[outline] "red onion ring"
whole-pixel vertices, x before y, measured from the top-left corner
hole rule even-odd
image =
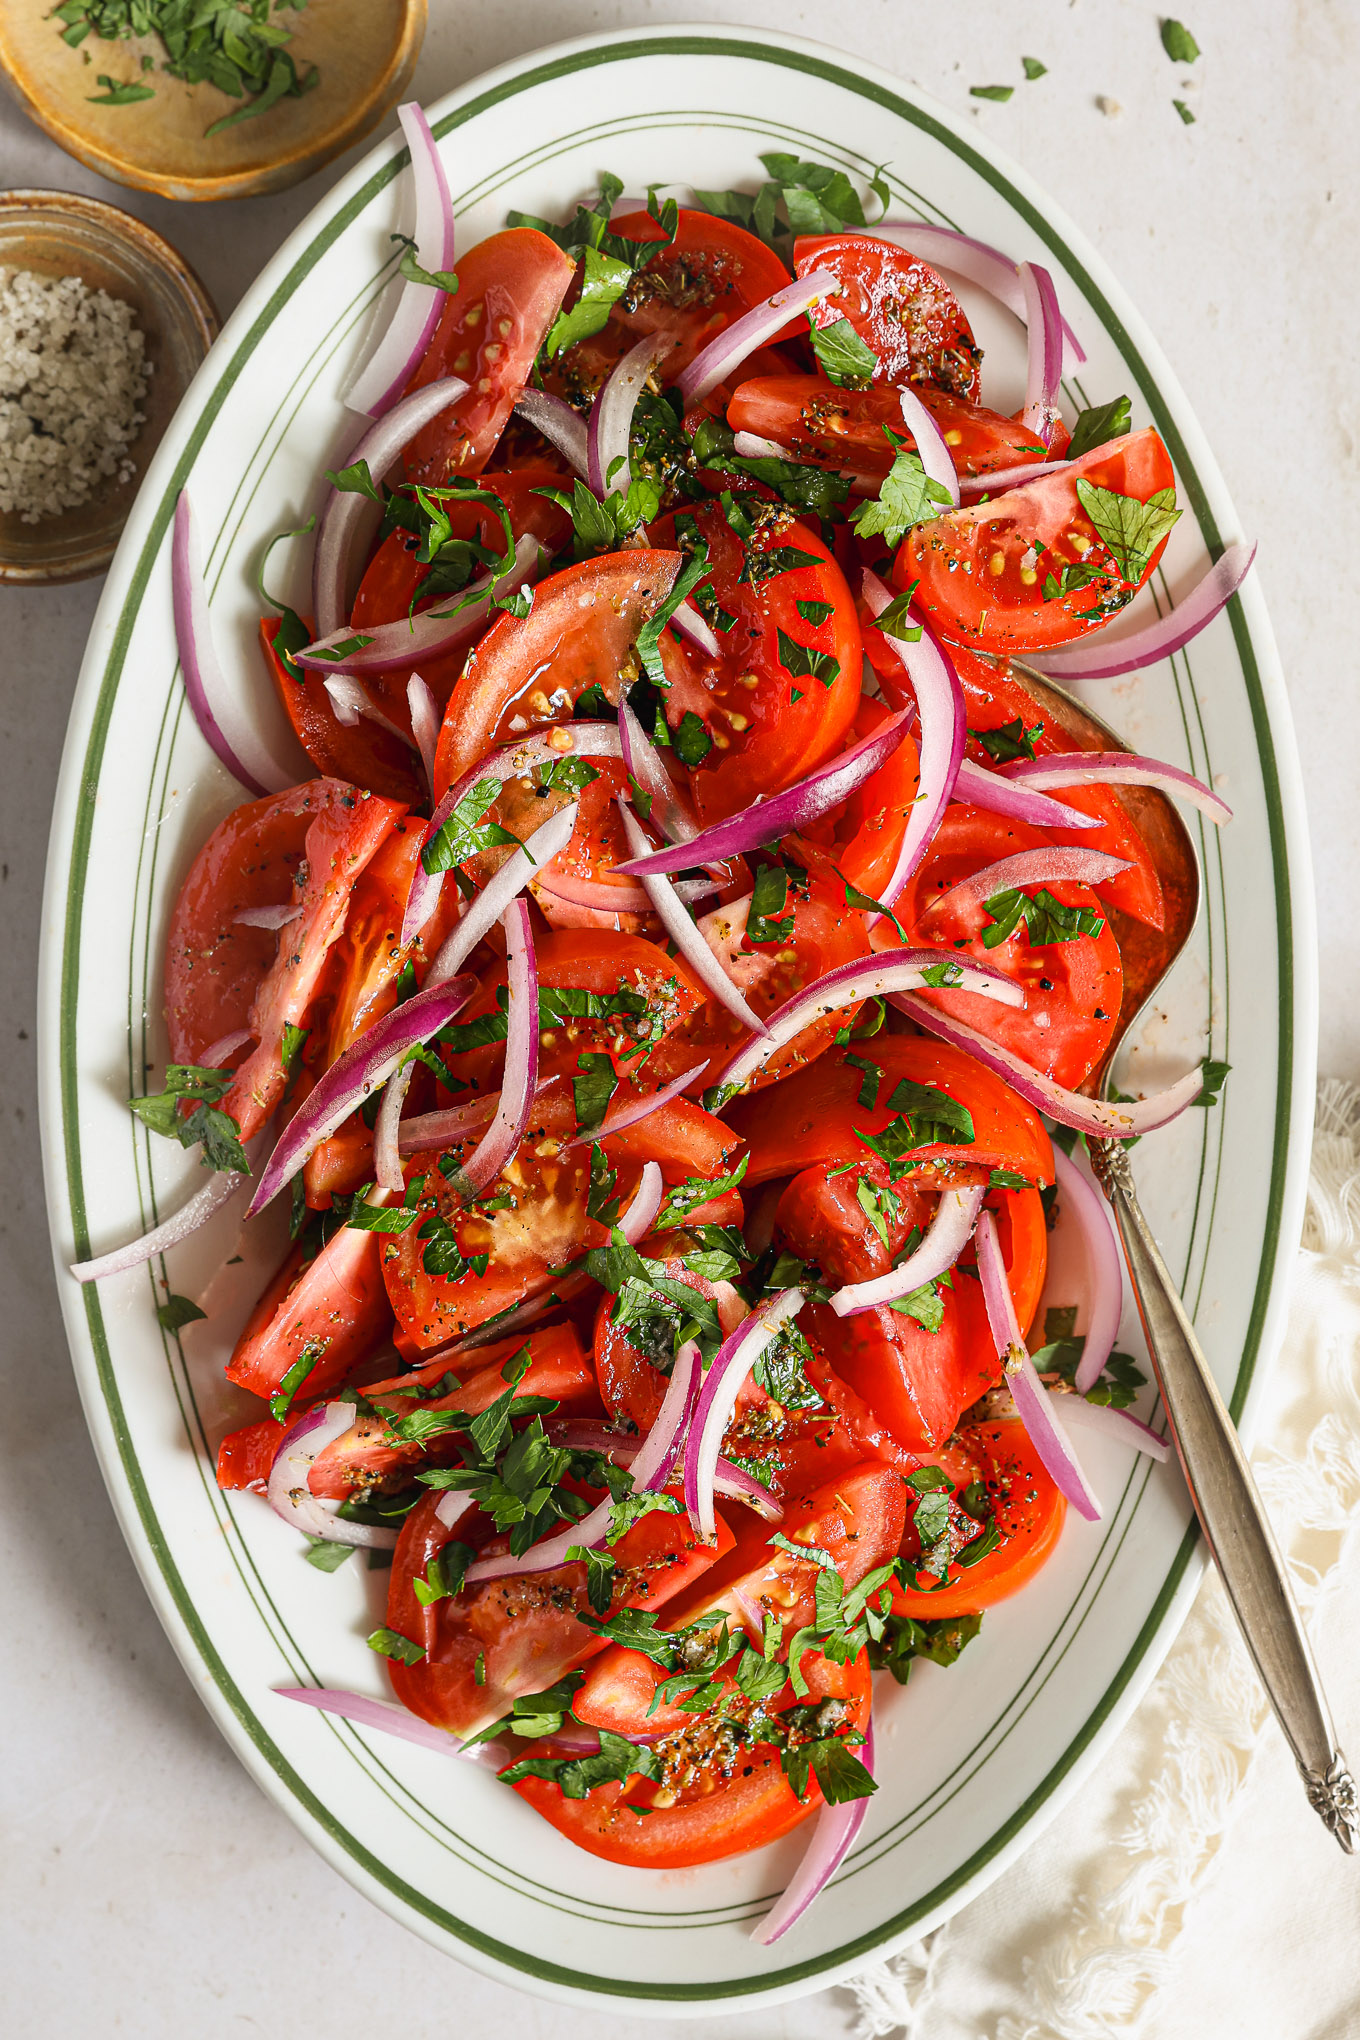
[[[249,1178],[237,1172],[217,1171],[173,1215],[130,1244],[85,1261],[71,1264],[70,1272],[81,1283],[96,1281],[138,1266],[167,1251],[200,1229],[246,1185]]]
[[[955,964],[962,975],[955,987],[1015,1007],[1025,1004],[1022,986],[1009,978],[989,971],[950,950],[926,948],[897,949],[851,960],[799,992],[772,1013],[763,1039],[756,1039],[740,1047],[719,1078],[719,1085],[744,1084],[778,1051],[815,1020],[872,997],[899,996],[924,984],[924,971],[944,963]]]
[[[1104,1368],[1117,1338],[1123,1295],[1122,1263],[1108,1204],[1080,1168],[1055,1144],[1053,1151],[1057,1185],[1059,1222],[1070,1216],[1087,1246],[1091,1267],[1091,1277],[1084,1348],[1073,1379],[1081,1396],[1095,1384]]]
[[[1232,809],[1213,790],[1191,775],[1163,761],[1119,751],[1057,753],[1038,758],[1015,760],[999,768],[999,776],[1030,788],[1045,789],[1093,784],[1150,786],[1183,799],[1203,812],[1219,825],[1232,819]]]
[[[642,888],[624,881],[598,880],[567,873],[547,865],[532,879],[533,886],[569,903],[609,914],[653,912],[652,901]],[[674,888],[677,896],[687,904],[709,896],[720,889],[720,880],[702,878],[677,883]]]
[[[1169,1458],[1168,1441],[1129,1411],[1088,1402],[1081,1393],[1052,1398],[1060,1402],[1064,1422],[1100,1432],[1164,1464]]]
[[[323,1073],[280,1137],[262,1173],[246,1216],[253,1216],[262,1209],[319,1147],[378,1085],[386,1081],[407,1049],[424,1043],[453,1019],[477,987],[474,978],[464,977],[427,987],[377,1021]]]
[[[203,1067],[218,1069],[225,1067],[226,1059],[240,1049],[255,1042],[258,1038],[254,1031],[248,1028],[243,1028],[219,1038],[204,1050],[200,1059]]]
[[[447,599],[458,606],[447,610],[432,609],[357,633],[347,624],[319,637],[293,656],[298,664],[331,673],[370,674],[411,667],[416,660],[446,654],[476,635],[485,622],[493,597],[513,592],[537,580],[543,557],[540,539],[526,532],[516,541],[514,561],[500,576],[487,573],[470,582],[464,591]],[[337,646],[357,637],[366,640],[361,647],[339,658],[327,655]],[[364,503],[364,498],[347,494],[342,501]]]
[[[1101,819],[1053,799],[1048,795],[1019,786],[965,756],[960,763],[953,796],[956,800],[1042,828],[1086,829],[1102,826]]]
[[[876,772],[900,746],[911,718],[908,710],[897,710],[870,734],[815,770],[804,779],[677,844],[668,844],[618,865],[619,873],[640,877],[673,872],[698,864],[711,865],[751,851],[774,838],[801,830],[839,804]]]
[[[413,672],[408,681],[407,696],[414,740],[422,761],[428,787],[433,792],[436,754],[441,722],[440,712],[430,687],[420,674]]]
[[[739,430],[734,433],[734,451],[740,458],[749,459],[772,458],[789,461],[795,457],[788,448],[772,440],[749,432]]]
[[[994,1219],[985,1209],[979,1219],[976,1237],[977,1264],[991,1333],[998,1353],[1005,1363],[1006,1378],[1019,1416],[1042,1464],[1060,1491],[1088,1521],[1100,1521],[1101,1512],[1055,1410],[1060,1398],[1048,1396],[1029,1355],[1018,1325]]]
[[[344,727],[355,727],[362,716],[394,737],[407,749],[419,749],[414,740],[371,701],[361,682],[345,673],[338,673],[326,677],[323,684],[337,721]]]
[[[660,1089],[647,1095],[630,1098],[619,1104],[617,1095],[598,1131],[593,1134],[578,1134],[568,1143],[564,1152],[581,1145],[587,1145],[606,1139],[643,1120],[681,1095],[709,1066],[706,1058]]]
[[[1258,545],[1235,542],[1177,606],[1153,624],[1125,638],[1107,639],[1103,629],[1091,642],[1043,654],[1033,661],[1037,669],[1059,681],[1104,679],[1143,668],[1171,656],[1201,632],[1220,612],[1244,581],[1255,560]]]
[[[214,640],[195,520],[188,492],[184,489],[176,502],[171,549],[171,591],[177,647],[187,698],[198,729],[219,760],[236,779],[256,796],[281,791],[295,783],[297,775],[284,768],[272,754],[241,706],[223,673]]]
[[[804,277],[796,278],[730,325],[704,348],[679,378],[678,388],[685,411],[691,409],[729,376],[751,353],[775,337],[796,314],[810,310],[819,301],[840,291],[838,279],[828,270],[814,270]]]
[[[924,222],[879,223],[864,231],[920,254],[926,261],[936,262],[985,291],[1024,323],[1028,312],[1017,264],[995,247],[957,231]],[[1067,365],[1071,367],[1081,366],[1088,358],[1068,321],[1062,320]]]
[[[756,1037],[764,1038],[769,1031],[735,985],[678,896],[670,880],[662,874],[643,875],[643,887],[676,948],[714,998]],[[651,848],[642,830],[628,805],[621,798],[617,804],[634,862]]]
[[[931,413],[909,386],[902,386],[898,392],[905,426],[911,436],[926,476],[946,489],[952,506],[957,507],[960,500],[960,484],[955,464],[943,431]]]
[[[612,371],[595,397],[587,429],[587,477],[590,488],[602,501],[611,490],[625,497],[632,480],[630,460],[630,439],[633,416],[642,389],[664,345],[658,335],[650,333],[628,350]]]
[[[495,749],[461,775],[436,804],[421,839],[421,855],[472,788],[490,777],[504,785],[508,779],[524,777],[540,766],[559,762],[564,756],[617,758],[621,755],[620,732],[611,724],[583,719],[536,730],[510,744]],[[401,937],[403,946],[413,941],[436,908],[447,873],[429,874],[417,858],[403,918]],[[535,851],[539,867],[548,860]]]
[[[313,608],[319,641],[338,631],[349,616],[352,600],[353,558],[360,527],[373,522],[376,509],[369,498],[355,491],[337,490],[332,483],[327,490],[316,536],[313,569]],[[442,410],[466,393],[468,386],[462,378],[447,377],[408,394],[362,436],[336,471],[364,459],[375,485],[381,481],[413,437]]]
[[[513,408],[520,415],[566,458],[576,475],[583,479],[588,477],[588,437],[586,421],[564,400],[541,390],[526,387],[517,398]]]
[[[722,655],[722,648],[715,633],[687,598],[677,605],[669,619],[671,625],[695,643],[711,658],[720,659]]]
[[[919,788],[891,880],[881,895],[884,904],[891,908],[926,854],[957,781],[967,735],[965,706],[960,682],[950,658],[934,634],[923,623],[921,637],[913,644],[883,633],[905,669],[917,702],[919,722]],[[863,574],[863,598],[872,615],[879,617],[891,599],[879,578],[866,568]]]
[[[618,730],[622,760],[635,785],[650,799],[649,821],[672,843],[692,841],[698,832],[698,824],[684,796],[669,775],[658,751],[647,736],[627,697],[625,693],[620,697]]]
[[[286,1432],[277,1449],[268,1478],[266,1496],[273,1510],[286,1522],[310,1536],[351,1546],[387,1550],[396,1547],[397,1529],[350,1521],[337,1515],[339,1501],[314,1495],[308,1484],[309,1470],[321,1452],[354,1425],[354,1405],[339,1401],[320,1404],[304,1413]],[[344,1227],[322,1249],[324,1255],[339,1243],[348,1248]],[[371,1242],[367,1234],[349,1233],[366,1252]]]
[[[393,315],[369,357],[353,379],[345,399],[348,408],[377,417],[393,406],[423,357],[441,313],[446,293],[435,287],[403,280]],[[418,263],[432,273],[452,270],[455,259],[455,229],[452,203],[440,155],[423,109],[414,102],[398,108],[398,116],[408,144],[415,197],[414,243]]]
[[[867,1796],[848,1801],[824,1805],[816,1818],[806,1850],[791,1881],[773,1907],[753,1928],[749,1938],[759,1946],[769,1946],[794,1926],[835,1875],[857,1837],[866,1816],[869,1801]],[[864,1740],[857,1754],[872,1777],[875,1757],[872,1715],[865,1721]]]
[[[934,1218],[916,1250],[905,1261],[878,1277],[842,1287],[831,1298],[831,1309],[841,1318],[898,1300],[952,1269],[975,1229],[986,1192],[985,1184],[961,1189],[947,1189],[941,1194]]]
[[[276,932],[299,918],[303,910],[301,901],[296,901],[274,906],[265,906],[240,910],[233,917],[233,923]],[[209,1059],[207,1066],[218,1067]],[[248,1033],[246,1038],[255,1039]]]
[[[1054,428],[1060,417],[1056,401],[1062,374],[1063,334],[1061,316],[1051,275],[1044,266],[1021,261],[1018,271],[1025,302],[1028,339],[1027,382],[1023,422],[1031,428],[1046,449],[1051,444]]]
[[[949,1015],[913,992],[892,995],[892,1002],[925,1031],[969,1052],[980,1062],[1003,1078],[1025,1101],[1058,1122],[1097,1137],[1123,1138],[1150,1132],[1170,1122],[1195,1101],[1203,1087],[1202,1070],[1194,1069],[1167,1090],[1136,1102],[1117,1103],[1095,1100],[1060,1086],[975,1029]]]
[[[478,1745],[470,1752],[450,1733],[414,1715],[400,1705],[341,1689],[318,1687],[285,1687],[272,1689],[277,1696],[310,1706],[324,1713],[390,1734],[443,1756],[464,1757],[469,1761],[486,1761],[481,1757],[486,1745]]]
[[[928,900],[920,916],[922,922],[948,904],[957,907],[985,901],[1002,891],[1059,882],[1073,882],[1095,889],[1131,867],[1130,862],[1083,846],[1045,845],[1000,859]]]
[[[467,1202],[479,1194],[500,1175],[523,1139],[537,1085],[539,1031],[537,970],[528,905],[517,898],[501,916],[507,944],[508,1022],[503,1082],[495,1120],[451,1183]]]
[[[714,1479],[722,1442],[734,1410],[737,1396],[758,1357],[785,1322],[796,1316],[804,1301],[803,1292],[793,1287],[779,1292],[744,1319],[723,1343],[705,1375],[685,1441],[684,1488],[686,1506],[700,1540],[709,1545],[715,1541]]]
[[[960,478],[961,493],[976,495],[1001,495],[1013,487],[1019,487],[1066,469],[1070,463],[1064,459],[1037,461]]]

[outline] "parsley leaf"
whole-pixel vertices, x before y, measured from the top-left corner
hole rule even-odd
[[[985,85],[970,87],[970,96],[992,102],[1005,103],[1012,97],[1015,88],[1010,85]]]
[[[1128,433],[1131,420],[1131,405],[1128,397],[1121,395],[1102,406],[1085,408],[1080,412],[1072,429],[1071,439],[1064,458],[1075,461],[1111,440]]]
[[[1161,23],[1160,32],[1163,47],[1168,57],[1176,64],[1193,64],[1201,54],[1199,46],[1192,34],[1180,21],[1173,18],[1164,18]]]
[[[86,95],[88,103],[121,106],[155,98],[154,89],[134,81],[120,82],[105,74],[99,74],[97,81],[106,90],[94,95]]]
[[[1083,477],[1076,478],[1076,493],[1100,539],[1104,542],[1125,582],[1138,582],[1149,569],[1154,551],[1180,516],[1173,487],[1157,491],[1145,502],[1096,485]]]
[[[166,1087],[163,1092],[129,1100],[130,1109],[152,1132],[176,1140],[186,1149],[202,1143],[202,1164],[213,1169],[251,1175],[249,1163],[240,1140],[238,1122],[215,1103],[231,1089],[236,1077],[234,1071],[170,1063],[166,1067]],[[179,1110],[183,1100],[196,1100],[188,1114]]]
[[[578,1057],[577,1067],[581,1073],[572,1080],[578,1133],[593,1133],[599,1130],[617,1088],[619,1080],[611,1055],[596,1051],[584,1051]]]
[[[879,358],[862,338],[848,319],[841,317],[824,326],[812,325],[810,337],[819,364],[828,378],[835,384],[860,386],[870,380],[880,365]]]
[[[523,847],[519,838],[498,824],[485,822],[484,817],[502,793],[502,781],[490,776],[475,783],[457,804],[422,850],[421,859],[425,872],[432,876],[463,864],[487,849],[500,846]]]
[[[161,1327],[172,1334],[176,1333],[189,1323],[206,1319],[207,1314],[192,1300],[184,1296],[172,1293],[157,1307],[156,1316]]]
[[[777,628],[777,639],[780,662],[788,673],[796,677],[815,677],[828,690],[839,677],[841,669],[838,660],[829,653],[819,652],[794,640],[781,628]]]
[[[995,762],[1003,763],[1022,758],[1031,759],[1036,757],[1035,740],[1043,731],[1044,726],[1041,720],[1027,729],[1018,715],[1013,721],[989,730],[972,730],[968,731]]]
[[[380,1627],[371,1632],[367,1640],[370,1649],[392,1660],[411,1666],[423,1662],[425,1658],[424,1647],[398,1632],[386,1627]]]
[[[599,1730],[600,1748],[598,1755],[573,1759],[529,1758],[520,1761],[501,1774],[503,1781],[512,1784],[531,1775],[557,1784],[567,1799],[583,1799],[597,1786],[609,1782],[621,1782],[635,1775],[653,1779],[660,1775],[660,1760],[651,1747],[636,1744],[606,1729]]]
[[[882,535],[890,546],[897,546],[910,528],[939,516],[941,508],[952,507],[948,489],[928,477],[917,451],[904,445],[902,437],[887,427],[883,428],[896,450],[893,466],[881,484],[878,498],[863,502],[850,520],[854,530],[862,539]],[[878,628],[885,628],[882,618]]]
[[[907,1684],[912,1662],[917,1657],[944,1667],[955,1663],[964,1648],[979,1633],[983,1618],[980,1612],[922,1622],[910,1616],[890,1616],[887,1620],[883,1637],[868,1644],[869,1662],[874,1669],[886,1669],[899,1684]]]
[[[788,941],[792,935],[795,916],[791,913],[779,919],[787,900],[789,875],[782,863],[762,864],[756,872],[748,912],[744,938],[746,945]]]
[[[1047,74],[1048,68],[1042,61],[1030,56],[1023,56],[1022,63],[1025,73],[1026,80],[1032,82]]]
[[[1216,1104],[1231,1067],[1225,1062],[1205,1058],[1202,1063],[1203,1088],[1192,1104],[1206,1109]]]
[[[1016,888],[1006,889],[983,902],[985,910],[992,918],[992,923],[981,932],[984,945],[990,949],[1009,939],[1023,921],[1031,948],[1072,941],[1083,935],[1098,937],[1104,930],[1105,920],[1090,907],[1070,908],[1063,905],[1045,888],[1040,887],[1032,899]]]
[[[1183,124],[1190,125],[1196,123],[1197,116],[1184,100],[1174,97],[1172,103]]]
[[[847,1737],[832,1735],[791,1746],[781,1753],[781,1766],[799,1800],[806,1797],[810,1775],[814,1775],[827,1803],[833,1805],[869,1796],[879,1788],[864,1764],[850,1751]]]

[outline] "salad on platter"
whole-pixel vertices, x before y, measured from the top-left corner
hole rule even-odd
[[[874,1791],[873,1681],[956,1661],[993,1603],[1020,1590],[1055,1550],[1067,1508],[1100,1516],[1079,1452],[1087,1427],[1164,1460],[1166,1443],[1130,1411],[1144,1376],[1116,1347],[1122,1276],[1110,1218],[1077,1152],[1081,1138],[1136,1140],[1211,1097],[1227,1072],[1208,1061],[1154,1097],[1097,1096],[1138,994],[1124,957],[1168,925],[1175,903],[1128,789],[1153,788],[1226,823],[1220,795],[1170,764],[1106,747],[1027,666],[1058,682],[1136,671],[1176,650],[1218,613],[1252,564],[1236,545],[1172,611],[1130,636],[1103,633],[1153,574],[1178,513],[1169,454],[1121,396],[1063,419],[1063,362],[1084,359],[1046,270],[944,228],[887,219],[887,187],[776,153],[758,190],[628,197],[611,177],[563,223],[521,216],[459,256],[441,155],[419,107],[404,107],[416,226],[387,315],[345,401],[364,420],[309,526],[280,540],[312,549],[311,614],[263,598],[259,649],[313,775],[300,780],[251,721],[215,649],[189,491],[175,513],[171,587],[185,689],[204,738],[249,796],[202,844],[172,909],[164,963],[166,1082],[131,1108],[154,1132],[202,1152],[203,1187],[155,1231],[73,1271],[96,1281],[160,1257],[238,1198],[287,1211],[290,1243],[226,1364],[256,1412],[220,1442],[217,1480],[274,1508],[323,1575],[363,1549],[391,1574],[385,1622],[371,1634],[394,1698],[306,1686],[287,1697],[485,1765],[581,1849],[661,1870],[757,1849],[811,1820],[803,1861],[755,1938],[786,1934],[845,1858]],[[983,360],[949,277],[998,299],[1027,329],[1026,401],[1014,417],[986,406]],[[1079,1234],[1090,1293],[1040,1311],[1054,1227]],[[172,1292],[159,1314],[175,1330],[204,1312]]]

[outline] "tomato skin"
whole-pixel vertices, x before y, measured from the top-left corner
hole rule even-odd
[[[569,717],[581,692],[598,683],[612,704],[618,701],[620,668],[639,628],[669,592],[682,564],[679,552],[656,548],[612,553],[580,562],[539,583],[530,615],[522,620],[504,613],[476,645],[450,697],[440,735],[435,770],[436,800],[498,740]],[[552,672],[552,698],[542,689],[542,677]],[[511,718],[523,718],[513,733]]]
[[[1042,594],[1045,577],[1093,551],[1093,563],[1110,557],[1079,501],[1075,485],[1079,478],[1142,502],[1176,484],[1170,459],[1157,433],[1149,428],[1111,442],[1057,472],[978,505],[956,509],[909,531],[894,563],[894,581],[900,589],[916,583],[915,603],[942,635],[984,651],[1005,654],[1048,648],[1072,641],[1105,622],[1146,582],[1164,551],[1165,538],[1154,549],[1144,570],[1131,582],[1117,568],[1109,580],[1048,599]]]
[[[388,1626],[426,1647],[426,1660],[411,1667],[390,1661],[389,1674],[397,1699],[417,1716],[458,1735],[468,1735],[504,1715],[517,1695],[542,1690],[605,1647],[604,1642],[576,1618],[589,1611],[584,1563],[575,1562],[534,1575],[515,1574],[466,1587],[458,1596],[421,1607],[411,1586],[441,1549],[465,1530],[466,1518],[451,1533],[435,1515],[441,1497],[434,1493],[414,1507],[401,1530],[394,1558],[387,1613]],[[658,1609],[699,1578],[731,1544],[731,1534],[719,1518],[717,1544],[700,1546],[686,1517],[653,1512],[634,1523],[614,1548],[623,1589],[611,1605]],[[483,1556],[508,1548],[502,1536],[482,1545]],[[475,1677],[480,1655],[485,1682]]]
[[[884,1069],[879,1105],[872,1109],[857,1106],[863,1073],[845,1062],[844,1051],[831,1048],[813,1068],[788,1078],[774,1093],[738,1098],[727,1110],[726,1119],[749,1144],[750,1161],[744,1183],[746,1189],[817,1163],[834,1163],[864,1151],[854,1129],[880,1133],[892,1118],[885,1102],[901,1078],[937,1087],[967,1106],[973,1118],[976,1141],[970,1146],[935,1144],[919,1151],[924,1158],[1010,1169],[1041,1185],[1053,1181],[1052,1145],[1036,1113],[1003,1083],[962,1051],[917,1037],[884,1034],[853,1046]]]
[[[669,628],[661,636],[661,655],[668,682],[666,713],[673,730],[688,712],[698,715],[712,740],[712,748],[690,774],[695,804],[704,823],[716,822],[795,782],[839,749],[853,720],[861,690],[861,633],[854,600],[833,555],[809,526],[778,511],[766,527],[768,542],[752,549],[752,557],[783,547],[807,555],[812,562],[771,575],[756,584],[742,578],[748,556],[718,503],[696,504],[691,513],[711,558],[708,586],[735,622],[719,639],[722,651],[716,660]],[[784,663],[779,632],[799,647],[835,662],[826,680],[793,673]],[[649,528],[655,545],[673,544],[676,519],[667,516]],[[814,625],[795,607],[799,601],[830,606],[830,614]],[[747,496],[747,511],[760,511],[759,499]]]
[[[223,819],[196,856],[173,908],[166,945],[165,998],[172,1061],[200,1065],[204,1050],[219,1039],[247,1026],[258,989],[274,962],[280,941],[272,931],[237,924],[238,911],[282,904],[294,896],[294,877],[305,856],[307,833],[316,817],[354,798],[353,789],[340,781],[321,779],[239,806]]]
[[[321,776],[342,780],[408,806],[421,806],[427,796],[416,752],[366,715],[349,727],[339,721],[325,685],[325,674],[312,667],[296,667],[300,680],[288,672],[273,643],[281,618],[265,615],[259,625],[261,644],[277,695],[301,746]],[[372,692],[389,718],[400,724],[410,718],[401,714],[405,704],[387,699],[389,691],[369,682]]]
[[[289,1425],[265,1416],[230,1433],[219,1444],[216,1462],[216,1479],[219,1489],[263,1492],[280,1445]]]
[[[589,1852],[615,1862],[661,1870],[698,1865],[757,1848],[783,1837],[825,1803],[814,1776],[800,1802],[785,1776],[773,1745],[746,1745],[733,1777],[710,1790],[706,1781],[671,1805],[654,1806],[657,1786],[637,1778],[594,1788],[584,1799],[570,1800],[549,1781],[529,1778],[516,1782],[514,1789],[568,1839]],[[847,1701],[850,1726],[861,1731],[869,1710],[871,1675],[863,1657],[844,1667],[830,1663],[819,1653],[808,1653],[804,1667],[811,1703],[828,1697]],[[643,1658],[638,1676],[638,1700],[649,1672],[660,1673]],[[588,1700],[589,1720],[609,1710]],[[597,1670],[594,1666],[576,1701],[584,1700]],[[550,1754],[546,1743],[523,1754]],[[650,1809],[643,1815],[631,1810],[638,1804]],[[595,1689],[603,1702],[603,1683]],[[655,1733],[655,1720],[645,1732]]]
[[[786,447],[801,460],[878,480],[889,472],[896,454],[885,427],[912,449],[916,438],[904,420],[897,385],[881,384],[865,389],[844,388],[820,374],[766,375],[753,373],[734,388],[725,413],[732,430],[750,432]],[[927,384],[913,384],[913,391],[943,431],[958,476],[968,479],[1053,456],[1039,445],[1032,430],[1016,420]]]
[[[880,239],[849,233],[797,237],[793,249],[795,273],[802,278],[819,269],[829,271],[838,281],[840,291],[815,306],[812,316],[820,329],[845,318],[878,358],[872,381],[898,383],[934,382],[962,398],[975,398],[980,384],[981,351],[957,299],[941,277],[918,258]]]
[[[835,827],[835,865],[847,882],[871,898],[880,899],[894,872],[919,784],[919,754],[913,738],[906,734],[886,762],[849,797]],[[891,713],[885,703],[865,695],[857,711],[850,738],[857,743],[873,733]]]
[[[447,301],[425,354],[408,385],[409,392],[454,374],[468,382],[468,392],[423,428],[406,449],[406,479],[429,485],[441,484],[452,474],[476,475],[486,466],[573,276],[575,263],[546,236],[530,228],[510,228],[481,241],[458,260],[459,289]]]
[[[950,1567],[947,1584],[938,1591],[924,1591],[893,1584],[893,1612],[930,1620],[973,1612],[1010,1596],[1025,1584],[1051,1556],[1061,1534],[1067,1503],[1044,1468],[1018,1419],[1008,1419],[968,1427],[959,1442],[973,1451],[1004,1543],[970,1568]]]
[[[252,1315],[226,1366],[227,1378],[266,1399],[278,1391],[286,1374],[307,1348],[316,1348],[318,1356],[298,1394],[312,1401],[340,1386],[353,1368],[375,1351],[390,1332],[392,1317],[384,1289],[378,1251],[380,1236],[342,1227],[332,1235],[315,1258],[300,1272],[262,1324]]]

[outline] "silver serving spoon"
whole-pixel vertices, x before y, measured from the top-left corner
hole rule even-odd
[[[1353,1852],[1360,1830],[1356,1785],[1339,1748],[1313,1654],[1252,1472],[1176,1287],[1139,1204],[1127,1149],[1120,1140],[1087,1137],[1095,1177],[1113,1208],[1157,1383],[1192,1501],[1243,1636],[1304,1782],[1309,1801],[1346,1854]],[[1108,1092],[1113,1055],[1182,951],[1198,914],[1200,871],[1193,843],[1172,801],[1153,789],[1119,789],[1153,853],[1169,907],[1167,928],[1157,933],[1106,907],[1125,960],[1124,996],[1118,1025],[1105,1059],[1082,1087],[1097,1096]],[[1130,746],[1084,705],[1032,669],[1013,661],[1026,686],[1086,748],[1127,750]]]

